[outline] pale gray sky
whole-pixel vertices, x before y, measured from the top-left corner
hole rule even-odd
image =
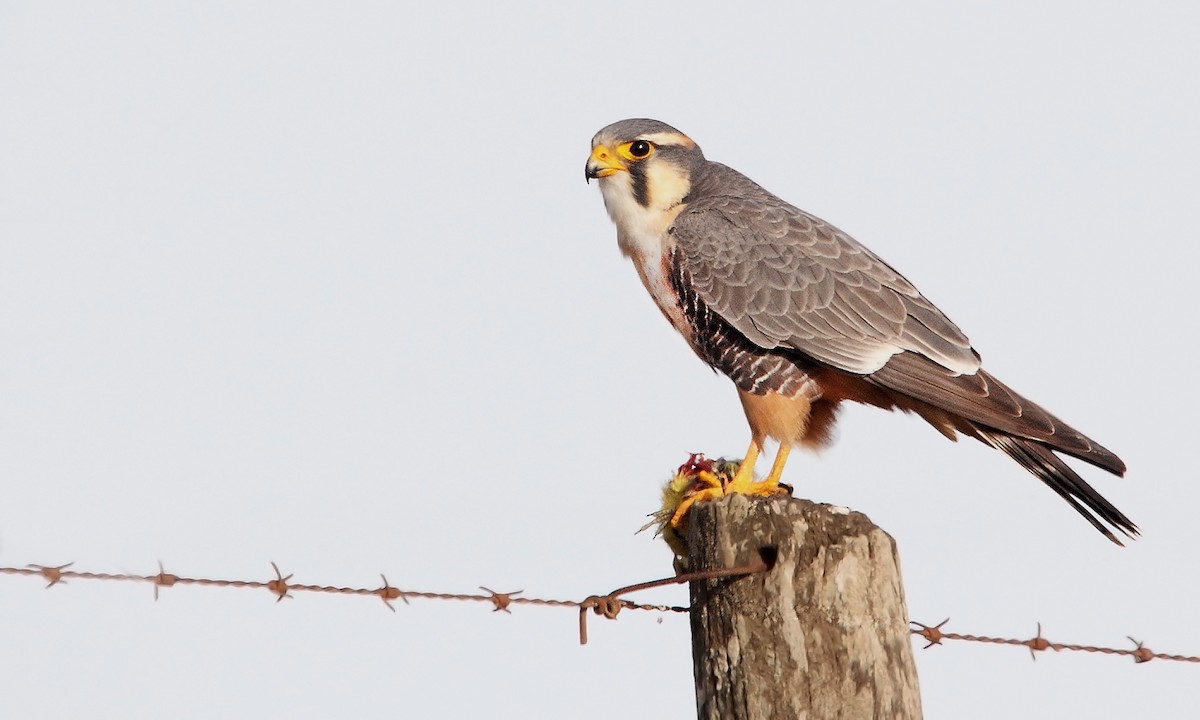
[[[1143,527],[1144,538],[1123,551],[1109,544],[1045,487],[1001,455],[970,441],[952,445],[917,420],[859,407],[844,412],[837,444],[820,457],[795,455],[785,476],[802,496],[861,509],[898,539],[911,616],[967,632],[1027,636],[1041,620],[1052,640],[1121,645],[1130,633],[1157,650],[1200,654],[1194,517],[1200,498],[1193,448],[1196,210],[1200,180],[1200,10],[1192,3],[1059,3],[737,6],[628,2],[598,7],[550,2],[510,9],[491,4],[2,3],[0,14],[0,566],[75,561],[81,569],[152,573],[159,558],[175,573],[267,579],[271,559],[302,582],[373,586],[382,571],[400,588],[470,592],[478,585],[574,599],[670,573],[669,552],[637,529],[656,504],[659,484],[690,452],[741,454],[748,434],[732,385],[704,368],[662,319],[619,252],[597,190],[581,177],[592,133],[625,116],[659,117],[693,136],[709,154],[856,236],[907,275],[971,336],[991,372],[1121,454],[1131,468],[1126,480],[1088,471],[1097,488]],[[276,605],[267,593],[172,588],[155,604],[147,587],[77,582],[47,591],[34,579],[0,577],[0,704],[6,717],[573,717],[694,717],[687,618],[634,613],[592,625],[590,646],[577,646],[573,611],[519,607],[510,617],[479,606],[416,601],[389,614],[377,601],[305,596]],[[1200,702],[1195,666],[1049,653],[957,644],[917,654],[927,718],[1182,717]],[[686,590],[673,587],[637,599],[686,604]]]

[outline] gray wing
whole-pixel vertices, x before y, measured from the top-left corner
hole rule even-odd
[[[750,184],[745,195],[711,197],[691,203],[671,226],[681,266],[702,301],[751,341],[766,349],[791,348],[840,370],[865,375],[881,369],[892,356],[910,350],[959,375],[977,372],[980,363],[966,336],[898,273],[847,234]]]
[[[1053,489],[1110,539],[1120,544],[1105,522],[1133,537],[1139,529],[1052,452],[1061,451],[1120,475],[1126,465],[1114,454],[1014,392],[980,368],[980,361],[965,335],[903,277],[859,243],[832,226],[783,202],[734,171],[712,163],[707,177],[702,177],[697,199],[688,205],[668,230],[676,240],[674,261],[688,280],[687,289],[749,341],[765,349],[792,349],[840,370],[864,376],[864,380],[909,400],[900,406],[912,410],[914,401],[947,411],[956,419],[954,427],[1006,453]]]
[[[977,434],[991,429],[1041,443],[1054,450],[1063,452],[1122,476],[1126,470],[1125,464],[1115,454],[1016,392],[982,369],[973,375],[957,375],[915,354],[903,353],[893,358],[886,366],[867,378],[870,382],[950,412],[971,422]],[[1010,445],[1001,445],[981,435],[980,440],[1003,450],[1028,467],[1027,463],[1012,453]]]
[[[902,276],[852,238],[824,222],[781,201],[744,178],[738,196],[712,196],[690,205],[676,220],[670,231],[677,240],[677,262],[690,278],[692,291],[713,311],[754,344],[765,349],[793,349],[837,369],[864,376],[868,382],[948,412],[971,423],[977,430],[959,429],[975,435],[988,428],[1032,440],[1121,475],[1126,467],[1115,454],[1018,394],[980,368],[980,361],[964,334]]]

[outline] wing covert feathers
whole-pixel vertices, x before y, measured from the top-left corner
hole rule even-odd
[[[854,239],[829,224],[780,200],[737,172],[716,163],[710,163],[687,205],[671,227],[680,263],[696,293],[708,307],[762,349],[795,349],[825,364],[851,373],[866,374],[881,368],[893,355],[906,351],[920,352],[953,372],[973,373],[980,365],[967,337],[906,279]],[[706,183],[719,182],[723,194],[705,196]]]

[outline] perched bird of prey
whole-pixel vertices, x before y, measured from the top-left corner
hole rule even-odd
[[[817,448],[828,441],[838,404],[846,400],[915,413],[952,440],[959,432],[1002,451],[1049,486],[1108,538],[1120,544],[1109,526],[1132,538],[1138,527],[1055,454],[1067,454],[1120,476],[1127,469],[1119,457],[1020,395],[981,368],[981,360],[964,333],[897,271],[840,229],[780,199],[730,167],[708,160],[693,140],[664,122],[630,118],[605,127],[593,137],[585,177],[598,180],[607,211],[617,228],[618,246],[634,263],[641,280],[664,315],[702,360],[734,381],[751,428],[751,440],[742,465],[726,488],[710,487],[692,496],[691,501],[730,492],[774,494],[790,449],[798,443]],[[754,464],[767,437],[781,444],[766,480],[754,482]],[[678,523],[690,502],[684,502],[672,521]]]

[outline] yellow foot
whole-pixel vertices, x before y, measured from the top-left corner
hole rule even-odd
[[[691,485],[686,493],[675,509],[669,522],[670,526],[676,529],[680,527],[687,512],[695,502],[723,496],[725,492],[722,481],[715,475],[706,471],[700,471],[696,476],[696,482]]]
[[[724,489],[724,494],[731,494],[736,493],[754,496],[771,496],[781,492],[790,492],[782,489],[780,483],[776,480],[768,479],[761,481],[752,481],[736,483],[731,481]]]
[[[753,477],[753,464],[743,463],[734,476],[725,487],[725,493],[738,493],[755,496],[771,496],[782,492],[790,495],[792,488],[785,486],[781,487],[779,480],[790,449],[789,445],[781,444],[770,472],[763,481],[755,481]]]
[[[650,515],[654,519],[641,529],[657,525],[659,536],[669,529],[679,529],[683,524],[683,519],[691,505],[698,500],[719,497],[724,494],[724,488],[737,467],[737,463],[721,460],[712,460],[699,453],[690,456],[662,490],[662,504],[659,511]]]
[[[700,454],[692,454],[662,489],[662,503],[658,511],[650,515],[651,519],[639,532],[652,527],[656,528],[655,536],[663,538],[679,559],[687,556],[685,539],[687,510],[698,500],[724,495],[723,488],[736,469],[736,463],[720,460],[711,460]]]
[[[780,483],[779,478],[789,448],[783,446],[773,465],[771,472],[765,480],[756,482],[753,473],[759,447],[757,442],[752,442],[744,460],[711,460],[700,454],[693,454],[678,470],[662,491],[662,503],[660,510],[650,515],[651,519],[641,530],[656,527],[656,536],[661,536],[679,558],[686,557],[687,551],[684,539],[687,529],[687,513],[697,501],[721,497],[731,493],[739,493],[756,496],[791,495],[791,487]]]
[[[767,483],[753,483],[753,460],[709,460],[701,455],[695,455],[680,468],[669,488],[673,488],[674,492],[664,492],[664,509],[673,509],[667,526],[679,530],[684,525],[685,517],[692,505],[698,501],[722,497],[733,492],[769,495],[776,490],[756,487]],[[748,481],[752,490],[740,489],[746,486]]]

